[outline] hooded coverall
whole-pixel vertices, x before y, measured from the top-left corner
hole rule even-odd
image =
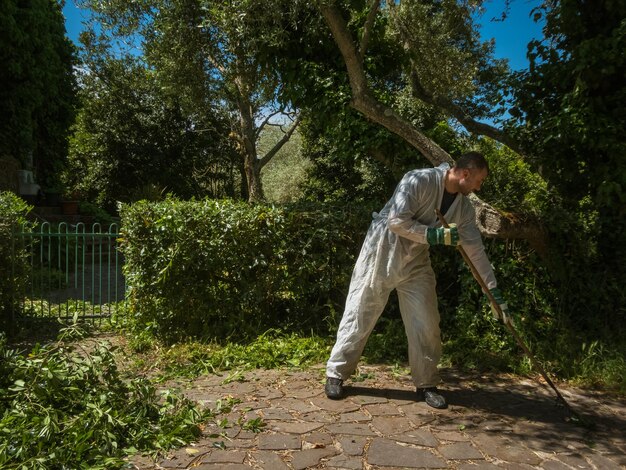
[[[380,212],[374,214],[353,272],[343,316],[338,329],[337,339],[327,363],[327,376],[345,380],[354,372],[367,340],[383,310],[393,289],[397,290],[400,310],[408,341],[408,354],[412,378],[417,388],[435,387],[440,381],[437,367],[441,355],[440,320],[437,303],[435,275],[431,266],[426,232],[426,228],[441,226],[434,209],[440,209],[444,192],[444,177],[450,165],[443,164],[435,168],[412,170],[403,177],[391,198]],[[448,222],[457,224],[460,242],[489,289],[496,288],[496,280],[476,225],[474,208],[467,197],[459,192],[444,216]]]

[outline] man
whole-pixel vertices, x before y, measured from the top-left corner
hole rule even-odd
[[[382,312],[393,289],[397,290],[400,310],[408,340],[411,374],[420,399],[435,408],[447,408],[446,400],[436,388],[440,380],[437,368],[441,353],[439,317],[435,287],[435,275],[430,264],[429,246],[440,244],[453,246],[461,244],[503,310],[508,311],[497,286],[496,280],[483,246],[480,234],[475,222],[475,211],[467,196],[474,191],[478,191],[488,175],[488,163],[479,152],[470,152],[461,156],[451,169],[447,163],[435,168],[412,170],[403,177],[391,198],[379,214],[375,213],[354,269],[344,312],[337,334],[337,339],[327,363],[326,395],[332,399],[343,398],[343,382],[354,372],[368,338]],[[440,210],[450,224],[450,228],[443,228],[437,218],[436,209]]]

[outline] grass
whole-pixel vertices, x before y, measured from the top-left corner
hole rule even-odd
[[[35,303],[34,316],[16,337],[24,344],[53,340],[63,325],[57,318],[59,310],[76,321],[83,312],[112,313],[111,320],[96,321],[94,333],[110,332],[123,337],[127,356],[133,359],[123,361],[136,373],[147,374],[161,382],[177,378],[193,378],[201,375],[229,371],[234,380],[243,371],[258,368],[270,369],[283,367],[302,368],[328,360],[335,336],[304,335],[278,330],[270,330],[246,342],[237,342],[228,340],[205,342],[193,340],[168,346],[151,337],[127,333],[125,329],[123,303],[102,307],[71,301],[60,306],[43,302]],[[542,350],[542,344],[530,344],[531,348],[546,370],[554,379],[568,382],[578,387],[599,389],[626,397],[626,344],[608,344],[597,340],[575,345],[565,338],[557,338]],[[444,341],[441,366],[469,370],[486,370],[524,375],[534,374],[530,362],[517,346],[507,346],[497,334],[497,326],[486,334],[479,337],[448,334]],[[402,320],[382,317],[371,335],[364,351],[362,363],[395,365],[398,370],[407,363],[407,343]],[[33,338],[33,331],[37,331],[41,338]]]
[[[132,366],[137,372],[152,375],[157,381],[164,381],[181,377],[194,378],[204,374],[220,373],[226,371],[232,371],[230,381],[237,380],[237,375],[246,370],[261,368],[270,369],[283,367],[294,368],[303,368],[325,361],[328,357],[332,343],[332,339],[315,336],[304,337],[293,333],[285,333],[278,330],[271,330],[246,343],[226,342],[222,343],[193,341],[166,346],[162,345],[156,341],[138,340],[131,337],[128,344],[136,358]]]

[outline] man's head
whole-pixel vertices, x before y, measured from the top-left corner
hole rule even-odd
[[[454,165],[451,169],[451,182],[455,187],[456,191],[466,195],[479,190],[482,184],[487,177],[489,172],[488,163],[482,154],[478,152],[472,151],[464,154],[459,157]]]

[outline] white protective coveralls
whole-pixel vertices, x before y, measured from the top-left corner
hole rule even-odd
[[[445,163],[435,168],[412,170],[403,177],[392,196],[379,214],[375,212],[353,272],[344,313],[338,329],[337,339],[327,363],[327,376],[345,380],[354,372],[368,338],[383,310],[393,289],[397,290],[400,310],[408,340],[408,354],[412,378],[417,388],[435,387],[440,381],[437,368],[441,354],[440,321],[435,288],[436,282],[430,261],[429,248],[425,233],[427,228],[441,226],[434,210],[440,208],[444,192],[444,177],[450,166]],[[459,193],[444,215],[447,222],[457,224],[460,242],[489,289],[496,287],[496,280],[475,221],[475,210],[467,197]]]

